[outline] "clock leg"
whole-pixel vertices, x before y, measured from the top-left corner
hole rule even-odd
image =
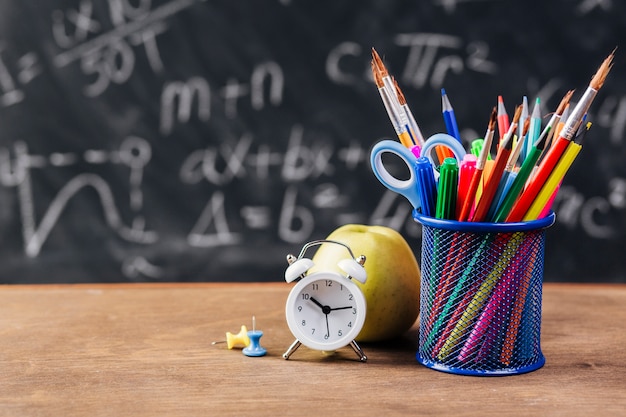
[[[356,342],[354,339],[351,343],[350,341],[350,345],[355,352],[359,357],[361,362],[366,362],[367,360],[367,356],[364,354],[362,350]]]
[[[283,355],[283,357],[286,361],[301,345],[301,343],[300,341],[296,339],[293,343]]]

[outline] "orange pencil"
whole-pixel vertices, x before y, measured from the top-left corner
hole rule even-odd
[[[465,200],[458,221],[466,221],[469,217],[474,204],[476,195],[481,179],[486,161],[489,154],[495,131],[495,127],[497,118],[497,112],[495,107],[493,107],[485,137],[482,150],[476,163],[476,168],[470,183],[466,199]]]
[[[480,198],[477,204],[476,209],[470,221],[477,222],[481,222],[485,220],[492,201],[512,150],[514,132],[517,128],[519,118],[521,114],[522,107],[518,105],[512,123],[500,146],[494,163],[494,167],[486,182]]]
[[[558,138],[554,144],[547,152],[536,173],[511,209],[506,219],[507,222],[518,222],[522,220],[543,186],[545,182],[567,148],[570,142],[578,130],[599,89],[602,87],[611,68],[615,50],[602,62],[582,97],[571,112],[560,133]]]

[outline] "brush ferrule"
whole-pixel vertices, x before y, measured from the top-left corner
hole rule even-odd
[[[559,135],[565,139],[571,140],[577,132],[583,120],[584,115],[587,113],[598,91],[589,86],[570,114],[565,123]]]

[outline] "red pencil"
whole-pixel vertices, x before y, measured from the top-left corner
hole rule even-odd
[[[613,51],[602,63],[594,76],[582,97],[571,112],[561,131],[558,139],[548,151],[539,166],[537,171],[526,188],[519,197],[506,218],[506,222],[517,222],[521,221],[545,182],[563,154],[582,123],[583,119],[598,91],[602,87],[607,76],[612,66],[612,62],[615,51]]]
[[[506,110],[503,100],[503,98],[500,94],[498,97],[497,110],[498,108],[497,117],[498,125],[498,129],[499,137],[498,135],[499,143],[503,139],[505,135],[508,131],[510,126],[509,117]]]
[[[458,219],[460,221],[465,221],[468,219],[475,202],[475,197],[482,175],[487,157],[489,155],[494,134],[497,114],[495,106],[491,114],[487,130],[484,139],[483,147],[476,164],[476,168],[472,177],[465,200]]]
[[[521,221],[537,195],[545,183],[547,179],[563,153],[568,146],[570,141],[560,136],[556,143],[549,149],[532,180],[518,198],[511,209],[505,220],[507,222],[517,222]]]
[[[499,148],[492,171],[485,184],[480,198],[478,202],[474,213],[470,221],[476,222],[480,222],[484,221],[496,192],[503,173],[512,150],[514,132],[517,128],[519,118],[521,114],[522,107],[518,106],[512,123]]]

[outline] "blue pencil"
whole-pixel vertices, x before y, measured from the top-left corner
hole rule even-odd
[[[454,137],[461,143],[461,139],[456,119],[453,108],[446,93],[445,89],[441,88],[442,100],[442,112],[447,131],[450,135]]]

